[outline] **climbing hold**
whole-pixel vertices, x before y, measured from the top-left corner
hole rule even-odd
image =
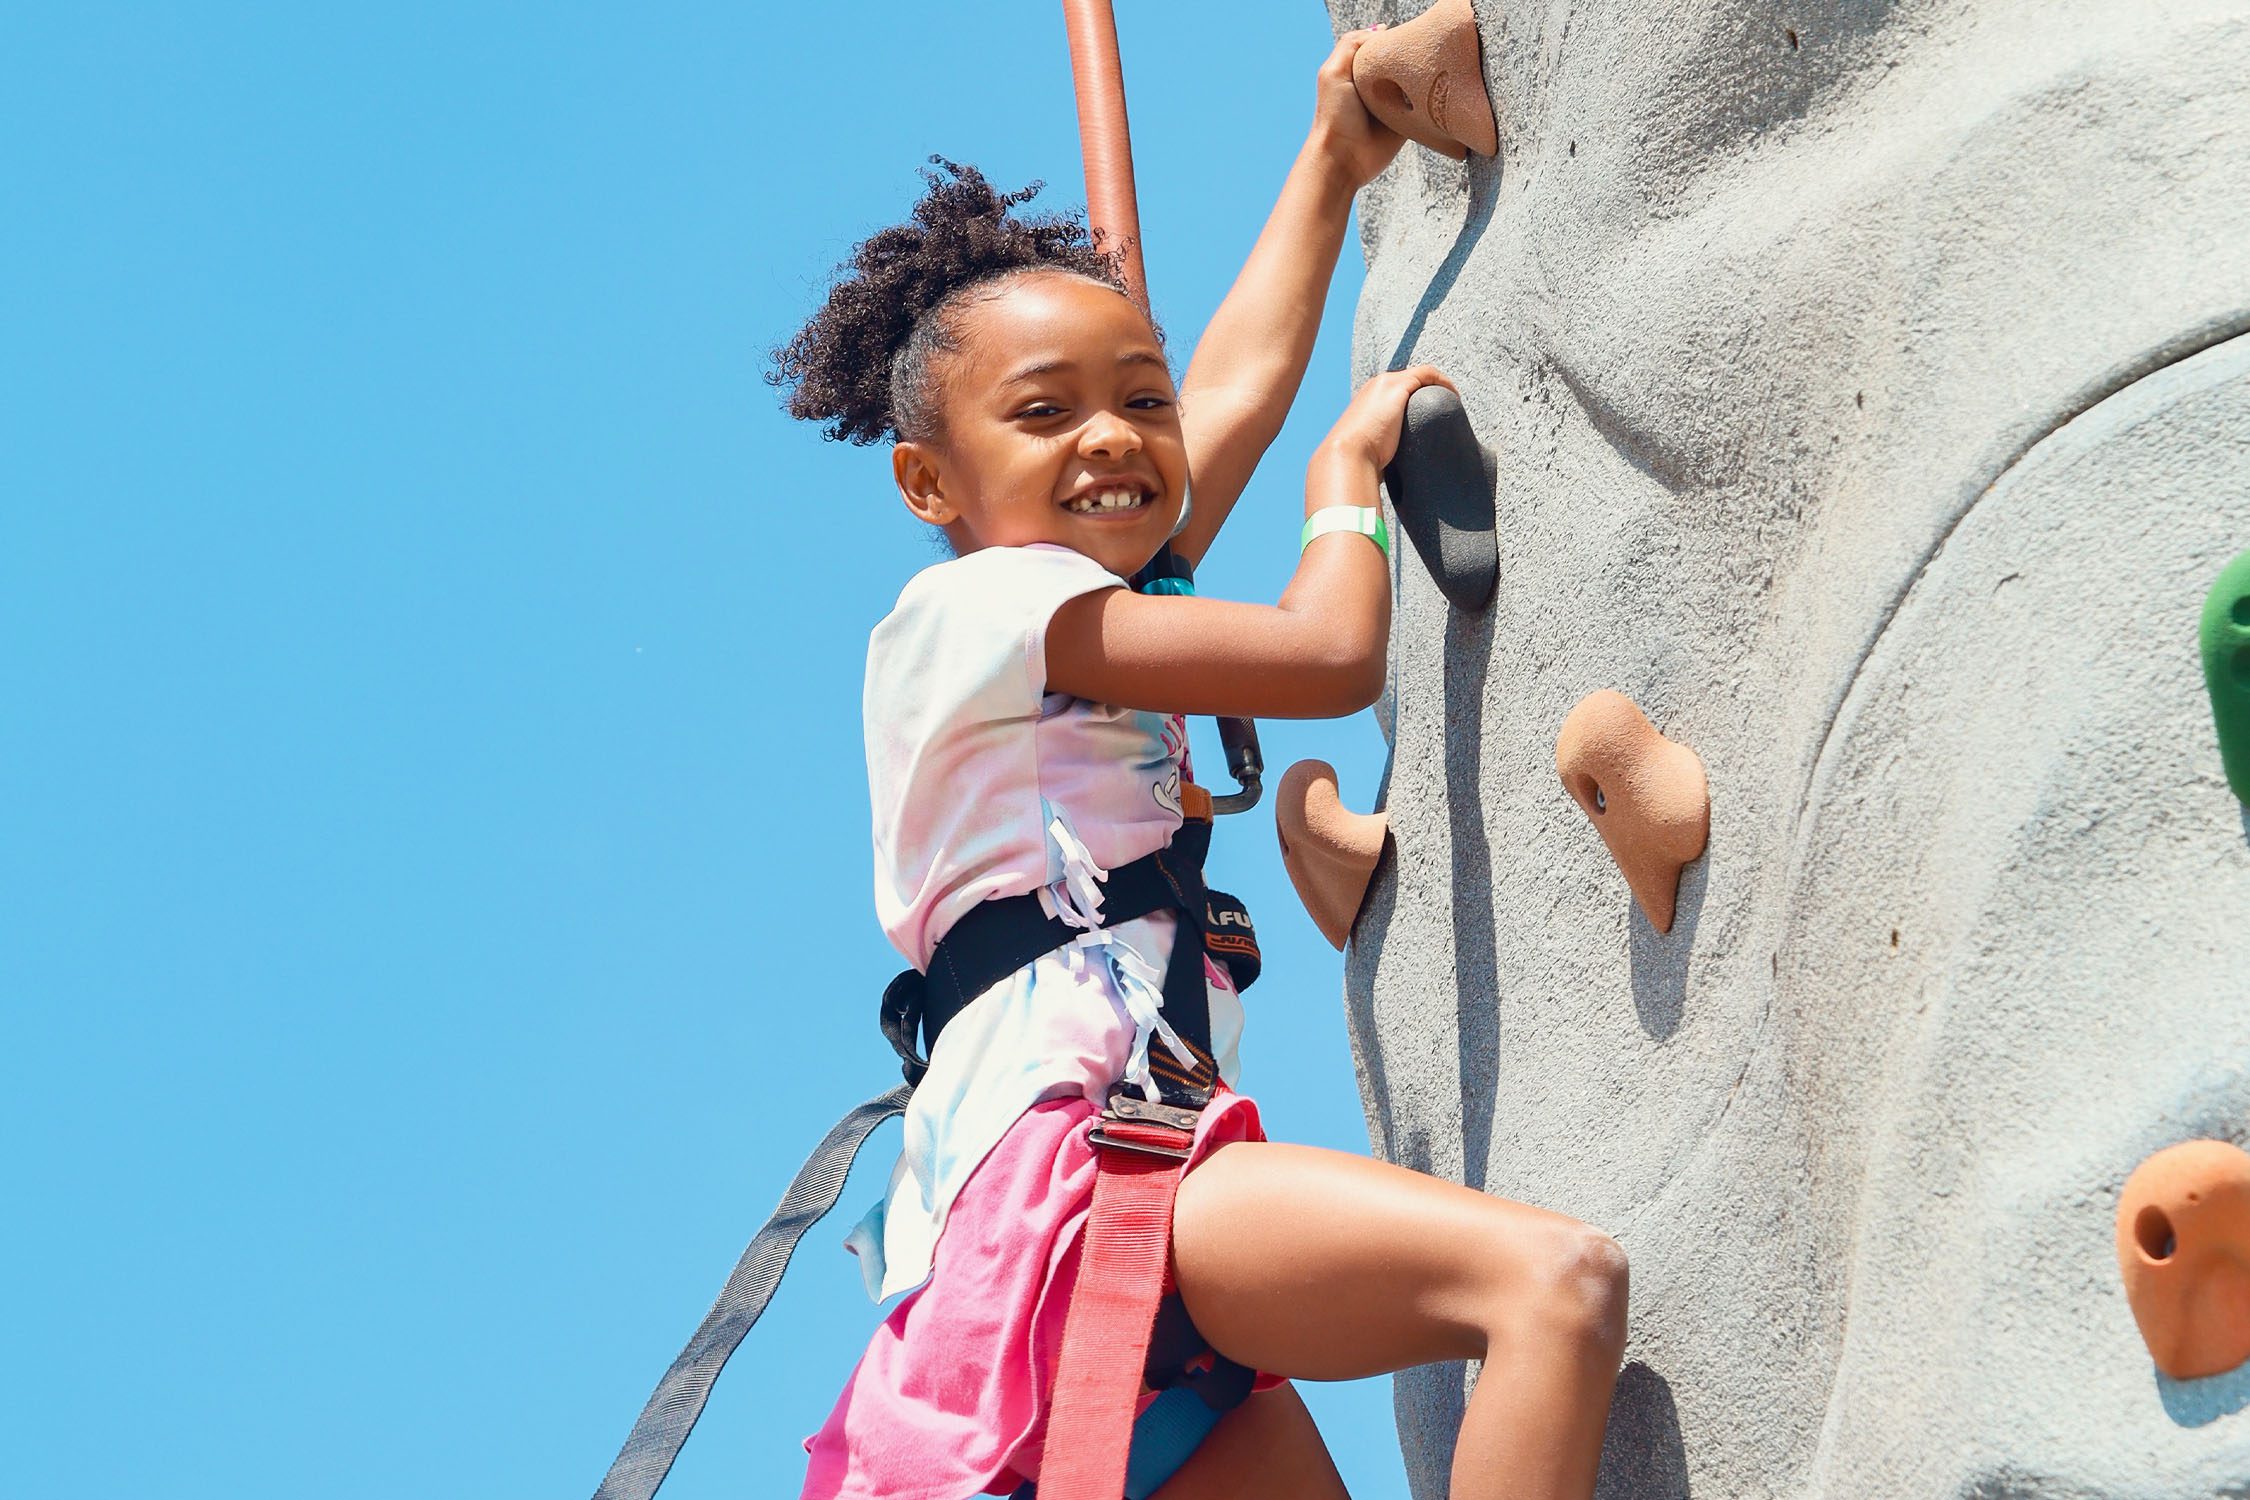
[[[1441,591],[1455,607],[1472,613],[1488,604],[1497,576],[1496,500],[1497,468],[1494,456],[1479,443],[1458,396],[1450,388],[1424,385],[1408,397],[1398,449],[1382,475],[1397,519]]]
[[[1565,788],[1593,823],[1652,926],[1664,933],[1672,928],[1680,871],[1705,851],[1709,825],[1708,789],[1704,768],[1696,752],[1661,735],[1631,699],[1613,690],[1600,690],[1581,700],[1566,718],[1558,736],[1555,761]]]
[[[2225,774],[2236,799],[2250,804],[2250,550],[2245,550],[2223,568],[2206,599],[2201,619],[2201,649],[2207,689],[2211,700]]]
[[[2150,1155],[2127,1179],[2117,1208],[2115,1244],[2129,1306],[2156,1367],[2170,1378],[2186,1380],[2227,1372],[2250,1358],[2250,1156],[2233,1143],[2193,1139]]]
[[[1497,153],[1496,123],[1483,77],[1480,40],[1470,0],[1439,0],[1413,21],[1377,32],[1359,48],[1353,63],[1353,82],[1364,104],[1385,126],[1458,161],[1470,150],[1489,157]]]
[[[1315,925],[1340,952],[1345,947],[1388,832],[1386,816],[1356,814],[1342,806],[1334,768],[1325,762],[1310,759],[1289,766],[1277,787],[1275,813],[1284,866]]]

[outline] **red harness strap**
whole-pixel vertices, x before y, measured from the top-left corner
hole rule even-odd
[[[1132,1430],[1151,1333],[1166,1281],[1174,1199],[1192,1140],[1193,1112],[1146,1104],[1118,1093],[1093,1136],[1098,1151],[1096,1184],[1058,1364],[1038,1487],[1039,1500],[1119,1500],[1124,1492]],[[1167,1122],[1184,1118],[1187,1128]]]

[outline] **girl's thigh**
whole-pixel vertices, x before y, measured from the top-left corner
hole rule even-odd
[[[1604,1237],[1566,1216],[1511,1202],[1397,1166],[1339,1152],[1280,1143],[1244,1142],[1221,1147],[1182,1179],[1174,1215],[1173,1259],[1179,1290],[1196,1325],[1213,1347],[1237,1362],[1285,1376],[1329,1380],[1360,1378],[1442,1360],[1481,1358],[1516,1318],[1530,1328],[1558,1291],[1568,1300],[1571,1279],[1616,1250]]]
[[[1308,1410],[1293,1386],[1283,1385],[1254,1395],[1225,1415],[1174,1476],[1156,1491],[1150,1500],[1348,1500],[1348,1494]]]

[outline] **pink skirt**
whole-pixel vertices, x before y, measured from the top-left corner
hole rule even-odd
[[[823,1428],[805,1442],[811,1458],[801,1500],[964,1500],[978,1493],[1009,1494],[1039,1474],[1052,1372],[1059,1352],[1096,1175],[1095,1151],[1086,1137],[1097,1107],[1082,1097],[1036,1104],[1019,1118],[959,1192],[936,1246],[931,1279],[901,1300],[876,1333]],[[1190,1168],[1221,1143],[1264,1139],[1254,1101],[1222,1089],[1199,1121]],[[1270,1389],[1280,1378],[1260,1373],[1255,1389]]]

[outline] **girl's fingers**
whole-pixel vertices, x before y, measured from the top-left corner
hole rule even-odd
[[[1339,37],[1331,53],[1318,71],[1325,78],[1350,81],[1353,63],[1358,50],[1373,34],[1371,30],[1361,29],[1347,32]]]
[[[1385,402],[1387,425],[1386,439],[1383,448],[1383,461],[1387,463],[1396,453],[1403,431],[1406,409],[1415,391],[1430,386],[1439,386],[1451,391],[1458,397],[1460,393],[1451,380],[1435,366],[1420,363],[1392,373],[1391,378],[1394,382]]]
[[[1351,433],[1353,442],[1363,445],[1378,464],[1386,463],[1395,455],[1407,403],[1415,390],[1434,384],[1460,394],[1453,381],[1434,365],[1420,364],[1374,375],[1359,389],[1331,434],[1340,439]]]
[[[1417,365],[1386,373],[1378,378],[1385,388],[1385,394],[1402,401],[1414,390],[1429,385],[1440,385],[1459,394],[1451,379],[1435,367],[1428,365]]]
[[[1410,390],[1429,385],[1442,386],[1458,395],[1459,391],[1453,380],[1433,365],[1419,364],[1392,373],[1409,384]]]

